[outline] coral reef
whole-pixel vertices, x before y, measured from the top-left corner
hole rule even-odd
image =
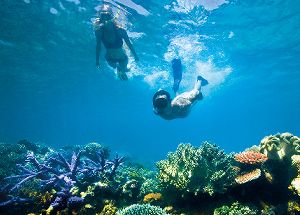
[[[243,184],[254,180],[259,178],[262,174],[261,167],[262,169],[262,164],[268,160],[268,157],[262,153],[248,150],[241,153],[235,154],[234,158],[236,162],[238,162],[239,165],[237,169],[238,175],[235,179],[236,183],[239,184]]]
[[[152,206],[148,204],[140,205],[142,204],[135,204],[121,210],[116,213],[118,215],[167,215],[167,214],[164,210],[159,207],[155,206]]]
[[[236,154],[226,154],[217,146],[205,141],[201,146],[195,147],[190,144],[180,144],[175,152],[170,152],[165,159],[156,163],[157,169],[153,170],[146,169],[142,165],[134,163],[117,154],[111,160],[108,148],[96,143],[90,143],[84,146],[67,146],[58,151],[48,148],[44,148],[23,139],[16,145],[0,144],[0,150],[9,161],[9,165],[0,165],[8,174],[0,183],[0,213],[9,212],[8,214],[87,214],[110,215],[117,214],[121,215],[140,214],[213,214],[217,215],[228,214],[236,215],[245,214],[299,214],[300,178],[300,157],[298,145],[298,137],[288,133],[265,137],[260,147],[255,146]],[[43,151],[44,155],[39,153]]]
[[[194,193],[194,195],[198,195],[200,193],[207,193],[210,195],[217,193],[224,193],[227,189],[234,181],[235,172],[232,167],[232,155],[227,155],[215,145],[206,142],[199,148],[194,147],[189,144],[180,144],[175,153],[169,153],[167,160],[164,160],[157,162],[157,167],[159,171],[158,176],[163,189],[178,190],[183,196],[186,193]]]

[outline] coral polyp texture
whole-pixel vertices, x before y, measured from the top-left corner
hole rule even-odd
[[[125,208],[124,209],[117,212],[116,215],[167,215],[167,214],[164,210],[159,207],[155,206],[152,206],[148,204],[134,204],[130,206]]]
[[[175,190],[184,195],[188,193],[192,193],[197,196],[200,193],[207,193],[210,195],[217,193],[224,193],[234,180],[235,172],[232,166],[232,155],[227,155],[215,145],[207,142],[206,142],[200,147],[194,147],[189,144],[180,144],[175,152],[169,153],[166,160],[164,160],[157,162],[158,174],[158,178],[163,188],[169,190]]]
[[[289,158],[295,154],[300,154],[300,138],[290,133],[286,132],[287,133],[279,133],[275,135],[266,136],[260,143],[260,152],[268,156],[269,159],[280,160],[284,159],[285,158]]]
[[[266,161],[268,158],[267,156],[261,153],[257,152],[250,151],[246,151],[238,154],[235,154],[234,159],[238,162],[246,164],[260,164]]]

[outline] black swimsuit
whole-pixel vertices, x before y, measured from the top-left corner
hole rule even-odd
[[[103,31],[101,38],[104,45],[106,49],[115,49],[122,48],[123,44],[123,40],[118,31],[117,27],[115,26],[113,27],[115,35],[115,40],[112,42],[105,40],[104,33]]]

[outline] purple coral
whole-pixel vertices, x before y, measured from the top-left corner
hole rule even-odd
[[[125,157],[119,157],[117,153],[116,156],[113,161],[108,162],[108,163],[111,167],[111,172],[110,170],[109,177],[111,181],[114,176],[115,176],[117,168],[121,165],[122,165],[125,159]]]
[[[78,173],[78,169],[80,162],[80,157],[82,153],[82,151],[80,151],[76,154],[74,151],[73,153],[70,164],[62,155],[63,154],[58,153],[58,158],[51,158],[49,159],[49,163],[59,165],[57,166],[62,166],[65,170],[64,174],[66,175],[73,180],[76,180],[76,174]]]
[[[63,190],[57,193],[55,198],[53,202],[50,205],[51,210],[51,214],[57,214],[57,211],[67,208],[70,210],[78,209],[82,207],[84,202],[84,199],[76,196],[72,196],[69,190],[67,189],[63,189]]]
[[[113,180],[114,175],[115,176],[117,168],[123,163],[125,158],[123,157],[119,157],[117,153],[116,157],[111,161],[105,159],[105,155],[103,150],[99,150],[101,151],[95,152],[95,156],[94,158],[85,160],[85,172],[89,174],[90,175],[94,175],[98,173],[103,177],[107,177],[109,180]]]
[[[0,209],[3,208],[12,206],[21,204],[32,203],[32,200],[25,198],[16,197],[12,197],[12,198],[6,201],[2,202],[0,202]]]
[[[17,189],[28,180],[36,178],[41,180],[43,188],[52,187],[57,187],[61,189],[65,187],[71,187],[77,181],[76,176],[77,172],[79,172],[78,168],[80,161],[81,151],[77,154],[74,153],[69,164],[66,159],[58,152],[58,158],[51,158],[43,164],[39,163],[35,157],[33,153],[28,154],[27,157],[26,162],[31,164],[36,170],[31,170],[24,166],[18,164],[17,167],[24,173],[19,175],[7,177],[6,180],[19,179],[23,179],[17,183],[10,191],[13,191]],[[62,171],[57,170],[57,166],[61,166],[65,169]],[[52,164],[56,165],[54,167],[48,166]]]
[[[27,181],[31,179],[36,178],[43,180],[44,180],[48,177],[48,173],[50,172],[54,173],[56,172],[53,168],[49,167],[44,164],[40,164],[35,158],[33,153],[29,153],[27,156],[26,162],[30,163],[35,167],[36,171],[33,171],[19,164],[17,164],[17,166],[19,169],[19,170],[23,172],[23,174],[12,176],[6,177],[5,180],[9,180],[18,179],[22,178],[22,180],[20,181],[14,186],[9,190],[12,191],[13,191],[19,188],[23,184]]]

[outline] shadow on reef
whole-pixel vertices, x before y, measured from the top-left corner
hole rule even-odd
[[[157,170],[150,170],[119,155],[111,156],[108,148],[96,143],[90,143],[86,145],[65,147],[57,150],[38,144],[23,140],[15,144],[0,144],[0,154],[4,159],[0,160],[0,214],[82,214],[113,215],[149,214],[160,215],[170,214],[179,215],[223,215],[227,214],[238,215],[271,215],[300,214],[300,138],[289,133],[283,133],[264,137],[258,146],[253,146],[243,152],[226,154],[217,145],[207,142],[198,147],[187,144],[180,144],[175,152],[168,153],[167,158],[156,163]]]

